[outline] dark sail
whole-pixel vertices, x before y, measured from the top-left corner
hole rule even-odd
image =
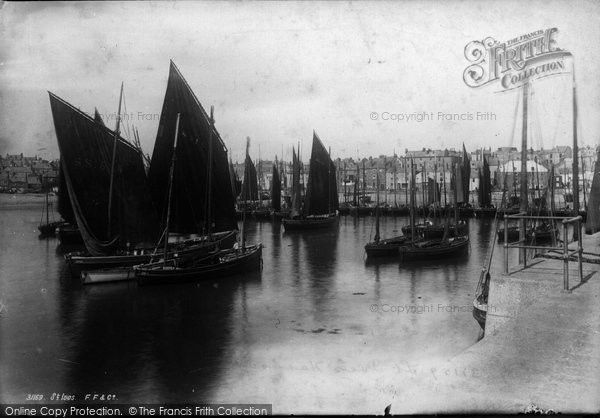
[[[109,255],[121,248],[149,245],[157,240],[159,232],[156,213],[151,201],[141,156],[137,149],[120,137],[117,138],[117,145],[112,196],[111,224],[108,225],[109,186],[111,177],[112,155],[115,137],[112,131],[96,122],[88,116],[50,92],[50,101],[66,187],[76,221],[90,255]]]
[[[427,184],[428,192],[428,203],[429,205],[433,204],[438,203],[440,202],[441,190],[440,184],[439,186],[434,179],[428,178],[427,180],[428,186]]]
[[[244,176],[242,186],[242,190],[240,198],[243,201],[258,201],[258,190],[257,175],[255,166],[248,154],[247,153],[244,165]]]
[[[273,164],[272,181],[272,190],[271,192],[272,206],[275,211],[281,211],[281,183],[279,173],[277,167],[277,163]]]
[[[305,215],[323,215],[333,213],[338,209],[338,200],[336,174],[335,166],[323,144],[314,131],[309,171],[309,174],[305,206]]]
[[[208,230],[208,178],[209,157],[212,151],[212,182],[210,200],[211,204],[212,232],[232,230],[237,229],[234,202],[227,159],[227,150],[217,130],[213,128],[212,147],[209,146],[210,132],[210,124],[209,117],[183,77],[172,61],[156,140],[149,171],[148,178],[153,198],[164,221],[166,214],[170,164],[173,152],[173,140],[177,116],[180,112],[180,122],[174,174],[171,208],[170,230],[179,233],[202,233]]]
[[[292,173],[292,203],[291,216],[292,218],[300,216],[301,210],[301,201],[302,199],[300,187],[300,162],[293,147]]]
[[[483,158],[483,167],[480,176],[480,188],[481,196],[480,205],[483,207],[491,207],[491,185],[490,172],[489,165],[485,156]]]
[[[463,143],[463,153],[461,173],[462,175],[462,193],[463,191],[462,200],[463,202],[468,203],[469,201],[470,181],[471,169],[471,163],[470,158]]]
[[[598,149],[597,159],[595,163],[594,173],[588,202],[587,213],[587,217],[585,227],[586,234],[593,234],[600,231],[600,146]]]
[[[99,112],[96,107],[94,110],[94,121],[103,126],[105,126],[105,125]]]
[[[67,222],[72,224],[76,223],[75,217],[68,192],[67,185],[62,165],[62,162],[59,162],[59,166],[58,183],[59,181],[58,190],[57,209],[62,218]]]
[[[239,180],[232,163],[231,159],[230,158],[229,165],[229,171],[231,182],[232,192],[234,196],[235,197],[236,197],[240,194],[241,190],[241,181]]]

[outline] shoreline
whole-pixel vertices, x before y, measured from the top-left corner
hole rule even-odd
[[[27,208],[38,207],[43,208],[45,200],[45,194],[41,193],[13,194],[4,193],[0,193],[0,209],[5,208]],[[50,195],[48,201],[54,205],[57,201],[57,197]]]

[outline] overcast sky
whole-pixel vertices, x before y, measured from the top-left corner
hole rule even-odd
[[[500,1],[309,2],[289,3],[267,2],[189,2],[3,3],[0,13],[0,153],[21,153],[57,159],[58,152],[47,92],[51,91],[90,115],[96,106],[109,126],[114,128],[120,84],[124,81],[128,124],[139,128],[143,150],[152,152],[167,81],[170,58],[174,61],[207,111],[214,104],[216,126],[235,160],[243,161],[246,136],[252,137],[251,156],[272,159],[276,154],[290,160],[292,146],[301,141],[303,160],[308,158],[313,128],[336,158],[401,153],[407,148],[461,148],[463,141],[468,149],[520,145],[520,111],[516,108],[519,91],[497,93],[498,85],[475,89],[465,86],[462,73],[468,64],[463,51],[469,42],[490,37],[502,42],[541,29],[558,28],[557,45],[574,54],[578,92],[580,146],[600,144],[600,1]],[[547,78],[535,84],[530,126],[531,146],[548,148],[572,142],[572,77],[568,75]],[[496,121],[437,121],[438,113],[492,112]],[[397,113],[434,112],[435,120],[420,122],[381,121],[383,112]],[[370,119],[374,111],[379,119]]]

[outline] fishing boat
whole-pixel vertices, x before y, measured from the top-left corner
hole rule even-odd
[[[430,220],[414,225],[415,235],[427,239],[434,239],[443,237],[446,229],[445,223],[441,224],[435,224]],[[465,221],[459,220],[457,224],[452,224],[448,226],[448,231],[451,236],[459,236],[469,234],[468,225]],[[404,225],[401,230],[406,236],[411,234],[411,225]]]
[[[38,229],[40,233],[40,238],[45,238],[55,236],[56,230],[58,227],[64,225],[65,221],[50,221],[50,207],[54,206],[49,200],[49,195],[50,191],[49,186],[47,180],[44,185],[45,189],[45,200],[44,209],[42,212],[42,217],[38,226]],[[45,213],[45,224],[43,221]]]
[[[231,249],[217,249],[201,256],[191,257],[182,257],[178,256],[164,257],[153,262],[135,266],[134,271],[139,284],[164,283],[172,283],[186,281],[218,278],[259,268],[262,260],[262,245],[258,244],[246,247],[245,242],[245,216],[244,214],[242,231],[241,246],[235,246]],[[170,173],[170,184],[167,203],[166,224],[164,235],[165,255],[170,231],[171,209],[173,190],[173,175],[176,165],[176,156],[178,142],[180,134],[179,130],[181,113],[177,115]],[[208,170],[212,169],[212,160],[213,146],[213,109],[211,105],[209,145],[209,163]],[[208,178],[208,186],[207,207],[210,207],[213,200],[211,186],[212,176],[209,171]],[[221,192],[220,197],[225,198],[224,194],[230,193],[229,201],[233,204],[233,196],[230,189]],[[209,209],[208,214],[209,235],[210,237],[211,213]],[[230,215],[235,222],[235,213],[231,211]]]
[[[124,275],[118,272],[130,270],[133,266],[148,263],[159,258],[165,258],[165,252],[163,248],[156,249],[155,246],[131,251],[124,251],[107,256],[97,256],[91,257],[85,252],[72,252],[65,255],[65,259],[68,264],[73,277],[80,277],[85,284],[101,281],[93,279],[94,274],[85,274],[98,271],[98,275],[121,280],[134,278],[128,274]],[[212,234],[210,241],[205,236],[178,241],[170,241],[166,253],[166,259],[175,258],[184,259],[193,258],[215,250],[231,248],[236,243],[236,234],[233,230]]]
[[[488,308],[488,299],[491,276],[490,271],[493,254],[495,246],[495,241],[491,239],[488,245],[487,256],[479,278],[473,302],[473,309],[472,313],[474,318],[480,325],[481,329],[485,331],[485,325]],[[497,211],[494,217],[493,231],[500,236],[498,227],[499,225],[499,212]],[[501,207],[505,206],[507,193],[506,187],[504,186],[500,208]],[[506,185],[506,172],[504,178],[504,182]],[[516,239],[518,239],[518,230],[517,235]]]
[[[208,252],[183,258],[180,254],[168,255],[168,241],[172,227],[181,229],[183,223],[190,220],[175,218],[174,203],[178,202],[177,187],[181,192],[182,186],[176,181],[181,178],[182,171],[192,172],[193,165],[202,175],[196,185],[202,192],[203,199],[202,204],[192,205],[192,213],[202,219],[201,230],[206,233],[210,242],[214,242],[214,234],[222,233],[232,226],[237,226],[235,210],[235,196],[233,195],[227,162],[227,151],[214,125],[213,106],[208,117],[186,82],[182,103],[174,107],[169,101],[169,89],[168,87],[160,125],[165,127],[165,136],[168,131],[168,126],[173,126],[174,135],[170,149],[164,149],[168,144],[167,137],[157,138],[155,149],[160,146],[171,158],[167,179],[167,191],[164,239],[158,240],[164,243],[163,256],[156,257],[153,261],[135,266],[135,275],[139,283],[169,283],[228,275],[254,268],[260,262],[262,253],[261,244],[245,247],[245,215],[242,230],[242,243],[240,247],[229,248],[217,247]],[[170,75],[176,75],[178,80],[185,81],[172,61]],[[195,158],[187,159],[182,155],[195,152]],[[181,111],[175,115],[171,112],[173,107]],[[175,116],[174,127],[171,123],[171,116]],[[198,161],[206,163],[198,167]],[[193,143],[189,138],[198,138]]]
[[[407,245],[403,245],[398,249],[399,255],[402,260],[413,260],[429,258],[440,258],[457,256],[467,251],[469,247],[469,235],[461,235],[453,237],[449,237],[449,215],[446,210],[446,216],[445,231],[443,237],[439,239],[431,239],[417,240],[414,231],[414,224],[415,212],[414,208],[415,196],[415,191],[414,182],[415,184],[414,166],[411,161],[411,214],[410,218],[411,230],[411,242]],[[458,207],[454,204],[454,217],[455,225],[458,224]],[[457,187],[454,188],[455,198],[455,202],[457,199]]]
[[[281,181],[278,168],[277,157],[272,169],[271,200],[271,204],[272,214],[273,218],[279,219],[287,217],[289,214],[289,210],[282,210],[281,203]]]
[[[482,167],[479,171],[479,184],[478,193],[479,207],[474,209],[474,216],[482,218],[494,217],[498,209],[492,204],[491,193],[491,177],[489,165],[487,158],[483,155],[483,163]]]
[[[377,203],[375,217],[375,233],[374,240],[365,245],[365,251],[368,258],[378,257],[397,256],[400,247],[404,245],[408,245],[411,241],[407,235],[403,235],[382,239],[380,236],[380,219],[381,213],[380,213],[379,190],[379,173],[377,173]]]
[[[260,210],[257,174],[256,168],[249,154],[250,138],[247,136],[246,145],[246,155],[244,165],[244,176],[242,182],[242,188],[239,198],[237,214],[241,220],[242,214],[253,215],[255,211]]]
[[[139,151],[118,135],[118,130],[112,131],[52,93],[49,93],[51,107],[58,144],[61,156],[61,165],[65,188],[62,192],[67,192],[73,216],[86,248],[86,257],[107,257],[129,249],[134,250],[148,247],[157,236],[157,217],[151,200],[141,157]],[[71,257],[67,256],[67,260],[71,265]]]
[[[313,131],[313,139],[307,189],[303,208],[300,207],[299,160],[294,153],[294,176],[299,177],[293,181],[292,213],[289,218],[283,220],[283,224],[286,231],[314,229],[331,227],[337,220],[338,197],[335,166],[328,153],[317,134]]]
[[[60,246],[83,246],[84,244],[83,238],[77,226],[70,223],[65,223],[56,227],[56,232]]]
[[[262,244],[256,244],[240,249],[233,249],[218,251],[207,254],[200,258],[182,262],[176,258],[171,258],[167,260],[166,264],[162,261],[134,267],[135,276],[139,284],[164,284],[191,281],[211,280],[259,269],[262,262]]]

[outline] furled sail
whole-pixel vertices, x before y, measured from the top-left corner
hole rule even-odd
[[[141,156],[138,150],[122,138],[116,137],[116,158],[114,162],[112,199],[111,212],[109,217],[109,191],[111,178],[112,154],[115,138],[115,133],[53,94],[49,92],[51,108],[61,157],[62,173],[75,218],[88,252],[96,256],[113,254],[116,250],[149,245],[158,238],[157,217],[150,196]]]
[[[209,221],[212,232],[224,231],[237,229],[234,202],[227,158],[227,149],[215,127],[212,132],[209,117],[191,89],[173,62],[171,61],[168,81],[160,119],[158,131],[148,175],[152,196],[164,220],[167,212],[167,193],[169,186],[169,172],[173,149],[173,137],[178,112],[181,113],[173,183],[171,209],[170,230],[174,232],[193,234],[208,232]],[[209,176],[209,166],[213,171]],[[209,194],[209,177],[211,185]],[[210,210],[207,204],[210,200]]]
[[[310,163],[309,174],[305,206],[305,215],[323,215],[333,213],[339,208],[338,200],[336,174],[336,168],[327,151],[316,133],[314,131]]]

